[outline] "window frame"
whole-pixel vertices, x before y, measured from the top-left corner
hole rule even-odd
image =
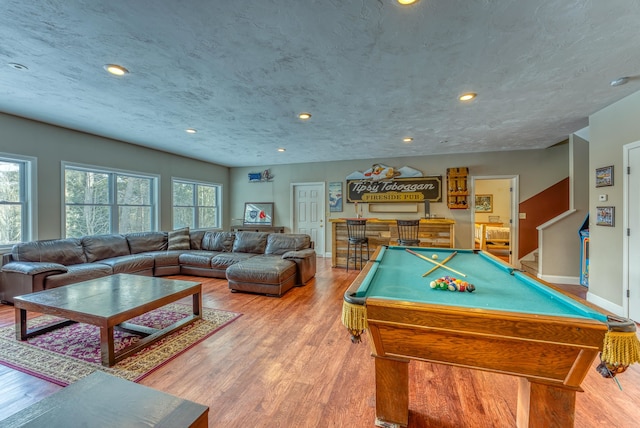
[[[194,230],[202,230],[221,229],[223,224],[222,197],[223,186],[219,183],[209,182],[178,177],[171,177],[171,222],[172,228],[176,229],[175,222],[175,208],[178,207],[184,208],[189,207],[194,209],[194,227],[188,226]],[[202,227],[199,223],[199,212],[198,208],[205,207],[198,204],[198,197],[197,186],[204,186],[216,188],[216,202],[214,207],[216,214],[216,225]],[[174,198],[174,186],[176,183],[185,184],[194,186],[193,199],[194,205],[176,205]]]
[[[150,215],[151,231],[158,231],[159,227],[160,197],[159,198],[160,175],[156,174],[91,165],[63,161],[61,171],[61,200],[62,198],[61,227],[62,235],[67,238],[67,206],[81,206],[87,204],[68,204],[66,198],[66,173],[68,169],[83,171],[89,173],[104,174],[108,174],[109,203],[100,206],[108,206],[110,211],[109,233],[114,234],[125,233],[119,231],[120,222],[119,209],[122,207],[130,207],[133,205],[118,204],[117,183],[117,176],[134,177],[151,180],[150,199]],[[146,205],[136,205],[139,206],[148,206]]]
[[[37,223],[37,204],[34,202],[37,201],[37,158],[9,153],[0,152],[0,161],[8,163],[18,163],[22,165],[22,170],[20,175],[21,213],[21,242],[28,242],[37,239],[38,234]],[[0,251],[10,250],[14,244],[4,244],[0,243]]]

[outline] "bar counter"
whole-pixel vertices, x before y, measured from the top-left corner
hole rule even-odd
[[[449,219],[421,219],[419,232],[420,246],[425,247],[453,248],[455,241],[454,226],[456,221]],[[366,218],[367,222],[367,236],[369,240],[370,254],[372,254],[379,245],[392,245],[397,243],[397,232],[396,219],[388,219]],[[332,226],[332,267],[346,267],[347,247],[347,233],[346,222],[347,218],[328,219]]]

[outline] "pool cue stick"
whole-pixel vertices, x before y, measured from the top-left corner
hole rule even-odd
[[[433,260],[427,257],[417,253],[407,248],[405,250],[410,253],[418,257],[428,261],[432,263],[448,270],[464,277],[468,276],[447,266]]]
[[[457,251],[455,251],[445,259],[442,262],[442,264],[445,264],[454,257],[457,253]],[[438,268],[440,266],[434,266],[434,267],[422,275],[422,277],[426,277],[427,276]]]

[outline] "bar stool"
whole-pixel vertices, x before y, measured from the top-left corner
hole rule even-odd
[[[398,236],[398,246],[419,246],[420,242],[419,237],[419,226],[420,220],[397,220]]]
[[[358,254],[358,249],[360,253],[359,259],[360,261],[360,269],[362,269],[363,261],[369,260],[369,252],[368,237],[366,237],[366,224],[367,220],[363,219],[347,219],[348,246],[347,253],[347,272],[349,269],[349,262],[351,258],[350,252],[352,245],[354,250],[354,257],[353,255],[354,266],[357,266]],[[367,255],[366,260],[363,256],[363,247],[366,246]]]

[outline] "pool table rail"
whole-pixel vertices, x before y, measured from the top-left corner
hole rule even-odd
[[[370,298],[367,302],[367,317],[372,350],[378,356],[397,358],[408,358],[525,377],[561,387],[578,389],[592,363],[602,349],[604,338],[607,328],[603,323],[591,320],[530,315],[478,309],[462,309],[412,302],[392,301]],[[535,354],[536,358],[521,358]]]

